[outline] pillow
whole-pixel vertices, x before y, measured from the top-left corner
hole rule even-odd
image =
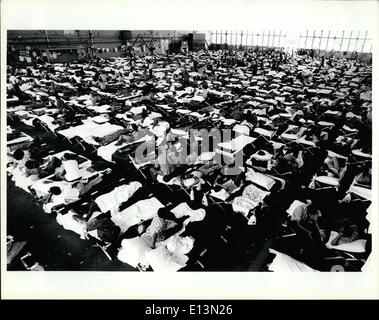
[[[290,217],[294,214],[293,213],[297,207],[298,208],[300,206],[306,205],[306,203],[304,203],[298,200],[295,200],[286,211]]]
[[[271,131],[261,128],[258,128],[254,129],[254,132],[267,137],[271,138],[274,134],[274,133],[275,132]]]
[[[255,160],[262,161],[269,161],[274,156],[265,150],[259,150],[259,151],[252,155],[252,156]]]
[[[63,226],[64,229],[72,231],[80,235],[81,239],[85,239],[84,235],[86,230],[86,223],[84,223],[74,219],[75,212],[74,214],[74,212],[70,210],[67,214],[61,215],[63,214],[58,213],[56,219],[57,223]]]
[[[234,211],[235,212],[239,212],[243,213],[246,217],[248,215],[250,210],[255,208],[259,203],[253,201],[247,198],[239,196],[234,199],[233,198],[232,207]]]
[[[270,193],[271,192],[264,191],[257,187],[253,184],[249,184],[251,185],[246,186],[242,194],[243,197],[248,199],[252,201],[257,203],[261,203]]]
[[[348,191],[348,192],[353,193],[359,196],[368,200],[371,200],[372,198],[372,190],[367,188],[361,187],[355,185],[351,185],[351,186]]]
[[[269,266],[269,271],[278,272],[318,272],[317,270],[313,269],[304,263],[297,260],[283,253],[282,253],[270,248],[269,252],[274,254],[276,255],[273,261]]]
[[[326,176],[316,176],[315,175],[314,180],[319,182],[322,183],[333,186],[339,186],[339,179],[334,177]]]
[[[184,255],[189,253],[193,248],[194,243],[194,239],[190,237],[182,237],[178,235],[174,235],[172,236],[166,240],[166,248],[167,248],[169,252],[173,253],[182,254]]]
[[[136,268],[138,264],[144,260],[144,256],[147,252],[151,250],[147,243],[139,237],[134,237],[136,238],[126,239],[122,240],[121,244],[122,246],[117,256],[119,260],[130,265],[135,268]]]
[[[238,124],[233,127],[233,131],[234,131],[240,134],[249,136],[250,132],[250,130],[247,126],[243,125],[240,125]]]
[[[102,124],[109,121],[109,119],[103,116],[96,116],[91,119],[91,120],[96,123],[98,124]]]
[[[251,181],[267,190],[269,190],[274,186],[275,182],[275,180],[263,174],[250,170],[250,171],[246,173],[246,180]]]
[[[352,242],[348,243],[341,244],[336,246],[331,246],[331,242],[337,237],[338,233],[332,230],[328,241],[325,246],[330,249],[334,249],[344,251],[355,253],[364,253],[367,240],[363,239],[358,239]]]
[[[163,245],[146,253],[146,260],[154,271],[163,272],[175,272],[182,268],[186,265],[184,261],[180,261],[173,256]]]

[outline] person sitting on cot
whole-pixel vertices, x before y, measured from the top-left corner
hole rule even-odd
[[[78,155],[71,153],[65,153],[62,157],[62,164],[58,169],[57,167],[56,172],[54,178],[56,180],[66,180],[64,181],[72,182],[78,180],[82,177],[82,174],[79,168],[78,157]]]
[[[166,208],[160,208],[157,213],[157,215],[152,219],[151,223],[142,236],[143,239],[149,243],[151,248],[155,249],[157,243],[166,239],[173,235],[179,231],[183,228],[183,222],[190,216],[184,216],[180,218],[176,218],[175,215]]]

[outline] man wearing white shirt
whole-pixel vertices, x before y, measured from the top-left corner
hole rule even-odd
[[[81,173],[79,167],[78,161],[76,160],[77,156],[78,155],[67,153],[66,152],[63,156],[63,162],[62,162],[65,173],[64,178],[69,182],[71,182],[77,180],[81,178]]]

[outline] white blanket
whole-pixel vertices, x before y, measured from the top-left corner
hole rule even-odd
[[[185,220],[184,225],[186,225],[191,222],[199,221],[203,220],[206,214],[206,212],[204,209],[200,209],[194,210],[189,207],[187,203],[183,202],[171,210],[172,213],[178,218],[180,218],[186,215],[190,217]]]
[[[253,182],[258,185],[262,187],[266,190],[270,190],[274,185],[275,184],[275,180],[261,173],[255,171],[251,169],[249,169],[246,173],[246,180],[249,181]]]
[[[332,186],[339,186],[339,179],[334,177],[326,176],[314,176],[313,179],[314,180],[319,182],[325,184]]]
[[[259,205],[259,203],[244,197],[240,196],[235,198],[234,198],[232,203],[232,207],[235,213],[236,212],[240,212],[247,216],[250,210],[253,209]]]
[[[110,192],[102,195],[96,198],[95,201],[98,206],[103,213],[108,211],[112,209],[129,200],[134,193],[142,186],[141,182],[134,181],[127,184],[123,185],[116,188]]]
[[[177,255],[170,252],[165,246],[160,246],[155,249],[149,251],[145,254],[146,260],[153,270],[159,272],[175,272],[179,270],[185,266],[187,261],[188,261],[188,257],[184,255]]]
[[[97,155],[101,157],[105,160],[110,162],[114,162],[112,160],[112,155],[118,150],[129,145],[140,142],[146,141],[151,138],[150,136],[146,136],[134,142],[128,143],[130,142],[125,142],[120,145],[116,145],[117,141],[115,141],[104,146],[99,147],[97,150]]]
[[[368,200],[371,200],[372,198],[372,190],[352,184],[348,191]]]
[[[90,121],[82,125],[58,131],[61,134],[65,136],[70,139],[76,136],[81,137],[85,141],[90,144],[99,145],[92,137],[103,137],[114,133],[119,130],[124,129],[121,126],[108,123],[98,124],[94,122]]]
[[[78,234],[79,234],[81,239],[85,239],[85,235],[87,228],[86,223],[82,222],[79,222],[72,217],[76,214],[74,212],[70,210],[69,212],[63,215],[59,213],[57,215],[56,219],[58,224],[62,225],[64,229],[72,231]]]
[[[111,218],[114,223],[120,227],[122,233],[126,232],[130,227],[153,218],[156,216],[159,209],[165,207],[157,198],[153,197],[148,199],[141,200],[131,206],[120,212],[116,214]]]
[[[227,151],[232,152],[236,152],[242,150],[246,145],[250,144],[256,140],[256,138],[253,138],[248,136],[242,135],[241,135],[228,142],[223,142],[218,144],[218,146]]]
[[[331,243],[338,235],[338,233],[334,231],[331,231],[330,237],[326,245],[327,248],[332,249],[350,252],[355,253],[361,253],[365,252],[365,248],[367,240],[363,239],[358,239],[349,243],[340,244],[336,246],[332,246]]]
[[[185,266],[188,259],[186,255],[188,253],[192,250],[194,241],[191,237],[181,237],[176,234],[169,238],[156,244],[157,248],[155,249],[151,249],[150,244],[145,241],[143,237],[137,237],[129,239],[124,239],[121,243],[121,248],[118,254],[118,259],[136,268],[138,264],[146,266],[151,265],[154,271],[176,271]]]

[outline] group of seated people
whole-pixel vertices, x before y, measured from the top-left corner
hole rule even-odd
[[[109,165],[132,166],[152,184],[164,184],[169,192],[184,192],[197,206],[205,208],[212,203],[233,214],[242,214],[250,225],[269,228],[271,215],[281,202],[285,207],[297,198],[296,191],[317,190],[316,184],[330,182],[336,190],[334,209],[343,212],[353,185],[371,187],[371,67],[359,61],[333,58],[323,59],[308,55],[291,55],[279,49],[253,50],[246,51],[211,51],[172,56],[159,56],[89,61],[88,64],[40,65],[23,69],[8,68],[8,99],[10,120],[21,126],[27,124],[28,117],[43,122],[43,111],[34,111],[43,108],[52,112],[54,133],[68,138],[77,137],[87,154],[86,144],[90,144]],[[12,154],[13,166],[35,181],[43,179],[46,184],[58,181],[69,182],[70,188],[50,187],[42,202],[64,205],[75,202],[104,180],[101,173],[83,179],[78,154],[66,153],[58,157],[43,158],[41,149],[34,143],[25,151],[17,150]],[[288,221],[288,227],[293,228],[301,245],[301,252],[316,256],[316,250],[306,246],[328,243],[327,225],[329,232],[334,220],[319,219],[323,210],[315,207],[314,201],[305,202],[295,209]],[[162,230],[171,230],[173,235],[182,228],[183,218],[178,219],[167,210],[159,209],[148,227],[139,224],[127,231],[145,235],[151,248],[155,248],[155,242],[162,238]],[[356,240],[363,232],[362,226],[343,215],[334,229],[338,234],[329,244],[333,247]],[[221,141],[202,136],[201,129],[221,131]],[[87,218],[86,227],[89,233],[98,224],[104,223],[105,229],[111,224]],[[283,209],[281,218],[283,223],[287,218]],[[86,132],[78,134],[82,125]],[[17,138],[17,133],[7,139]]]

